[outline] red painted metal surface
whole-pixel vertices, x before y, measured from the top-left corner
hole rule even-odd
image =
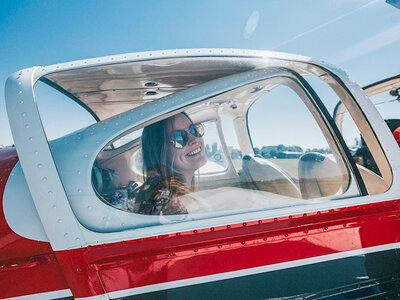
[[[134,240],[67,251],[56,252],[58,261],[71,262],[71,266],[65,275],[69,278],[75,278],[74,295],[81,297],[102,293],[98,273],[107,292],[117,291],[136,287],[234,271],[292,261],[393,243],[399,240],[400,210],[400,200],[391,201],[319,212],[224,226]]]
[[[20,236],[14,232],[8,225],[5,218],[3,208],[3,197],[6,184],[12,170],[18,160],[17,154],[14,148],[0,149],[0,298],[5,298],[59,290],[68,289],[67,285],[49,243],[30,240]]]

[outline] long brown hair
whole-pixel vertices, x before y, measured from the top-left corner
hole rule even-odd
[[[177,172],[173,167],[173,158],[169,157],[168,146],[171,137],[169,135],[173,128],[173,117],[162,120],[145,127],[142,134],[142,151],[143,165],[144,183],[136,201],[140,203],[139,213],[149,214],[155,204],[156,196],[161,189],[166,189],[174,196],[180,196],[188,193],[192,190],[185,185],[185,177]],[[190,120],[190,119],[184,112],[182,114]],[[188,183],[192,185],[194,183]]]
[[[146,179],[150,177],[156,177],[165,178],[172,175],[172,166],[170,161],[168,158],[168,153],[167,146],[169,142],[169,132],[172,128],[172,123],[173,117],[171,117],[157,122],[145,127],[142,134],[142,146],[143,168],[143,173]]]

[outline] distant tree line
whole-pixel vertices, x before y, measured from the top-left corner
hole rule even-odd
[[[0,149],[3,148],[7,148],[14,147],[14,143],[13,145],[1,145],[0,143]]]
[[[316,152],[324,154],[331,153],[331,150],[328,148],[308,148],[304,151],[300,146],[292,145],[294,146],[286,146],[282,144],[278,145],[266,146],[264,146],[261,148],[255,147],[254,149],[254,153],[260,155],[265,158],[292,158],[296,156],[300,156],[305,153],[310,152]]]
[[[264,146],[260,148],[256,147],[254,149],[254,153],[268,159],[279,158],[291,158],[300,157],[302,154],[310,152],[316,152],[324,154],[332,153],[329,148],[308,148],[304,151],[301,146],[287,146],[280,144],[281,145]],[[216,142],[209,145],[208,143],[205,147],[205,153],[207,158],[213,157],[217,153],[222,153],[222,149]],[[230,154],[232,159],[238,159],[242,157],[241,151],[237,149],[230,149]]]

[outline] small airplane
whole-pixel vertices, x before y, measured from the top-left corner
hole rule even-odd
[[[15,146],[0,150],[0,299],[371,299],[375,297],[398,298],[400,291],[400,149],[389,128],[367,96],[372,89],[363,90],[340,69],[308,57],[276,52],[230,49],[183,49],[124,54],[25,69],[10,75],[5,90],[7,111]],[[93,124],[53,140],[48,139],[37,104],[39,85],[49,88],[82,106],[96,120]],[[154,191],[161,194],[161,209],[141,210],[148,198],[141,198],[149,188],[148,139],[161,143],[149,130],[158,124],[170,124],[162,127],[167,133],[160,153],[153,147],[155,156],[165,152],[172,169],[185,175],[184,192],[175,195],[170,188]],[[399,94],[399,77],[381,91]],[[355,154],[360,145],[369,152],[370,164]],[[165,209],[172,201],[182,209],[173,211]]]

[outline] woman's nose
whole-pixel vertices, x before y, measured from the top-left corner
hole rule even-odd
[[[189,138],[188,143],[189,145],[193,144],[197,142],[199,138],[191,134],[189,134]]]

